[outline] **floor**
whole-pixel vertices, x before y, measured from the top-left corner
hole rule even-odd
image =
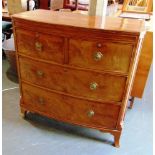
[[[121,148],[116,148],[112,146],[113,136],[109,134],[103,133],[99,131],[63,123],[52,120],[33,114],[29,114],[27,120],[23,119],[20,115],[19,104],[19,93],[18,84],[12,82],[7,78],[5,73],[8,68],[8,64],[6,60],[3,60],[3,74],[2,78],[3,86],[2,84],[3,89],[2,98],[3,98],[2,115],[3,122],[2,123],[2,133],[3,137],[2,141],[3,147],[2,146],[3,155],[69,155],[133,155],[153,155],[152,149],[153,147],[153,110],[153,87],[152,89],[153,81],[153,72],[151,68],[149,77],[146,88],[144,94],[143,99],[136,99],[135,104],[132,110],[128,110],[125,118],[125,122],[123,132],[121,138]]]

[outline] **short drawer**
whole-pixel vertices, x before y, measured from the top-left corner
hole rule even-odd
[[[16,32],[17,46],[18,52],[29,56],[42,59],[49,60],[54,62],[63,63],[64,57],[63,49],[64,43],[64,39],[61,37],[59,37],[51,35],[43,34],[38,32],[34,32],[26,30],[21,29],[17,29]]]
[[[31,86],[23,83],[22,86],[22,93],[23,105],[21,106],[25,106],[28,110],[33,111],[49,116],[49,117],[64,121],[82,125],[87,125],[95,127],[115,128],[117,121],[120,109],[120,105],[106,104],[102,104],[95,102],[86,101],[71,97],[47,91],[46,90]]]
[[[69,44],[69,64],[73,66],[89,68],[96,70],[104,70],[117,71],[121,72],[126,73],[128,72],[132,54],[133,49],[133,45],[117,43],[94,41],[78,40],[70,39]]]
[[[82,70],[77,70],[69,68],[56,65],[48,64],[40,62],[36,62],[32,60],[25,58],[20,57],[19,59],[20,67],[21,79],[32,83],[38,85],[46,87],[55,90],[60,91],[74,95],[83,97],[90,98],[97,100],[110,101],[122,101],[125,87],[126,85],[126,77],[120,76],[115,76],[113,75],[94,72]]]

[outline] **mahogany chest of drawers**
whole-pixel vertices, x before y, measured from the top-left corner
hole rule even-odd
[[[139,52],[142,40],[141,33],[143,25],[143,21],[115,18],[88,17],[84,15],[60,12],[55,12],[44,10],[36,10],[13,15],[13,20],[16,49],[16,54],[18,66],[18,72],[20,80],[20,90],[21,96],[20,105],[21,111],[24,115],[28,112],[33,112],[58,120],[87,127],[94,128],[104,132],[110,132],[114,137],[114,142],[115,146],[119,147],[119,141],[122,130],[124,117],[134,77],[139,56]]]

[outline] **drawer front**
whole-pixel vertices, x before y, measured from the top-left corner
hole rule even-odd
[[[24,103],[23,104],[28,110],[33,111],[44,113],[46,115],[56,119],[65,121],[82,125],[86,125],[100,127],[115,128],[117,122],[118,116],[120,110],[120,106],[116,105],[108,104],[100,104],[95,102],[91,102],[83,100],[80,100],[76,98],[72,98],[67,96],[62,95],[46,91],[23,83],[22,85],[23,99]]]
[[[115,43],[105,42],[93,42],[81,40],[78,40],[70,39],[69,44],[69,64],[75,66],[81,67],[90,68],[97,70],[103,70],[118,71],[126,73],[128,72],[131,58],[133,49],[133,46],[128,44]]]
[[[39,58],[47,60],[49,60],[60,63],[63,63],[64,57],[63,49],[64,43],[64,39],[61,37],[54,36],[50,35],[43,34],[41,33],[35,32],[19,29],[17,29],[16,32],[17,44],[18,52],[32,57]]]
[[[24,80],[40,86],[46,87],[54,90],[63,91],[65,90],[64,85],[65,82],[64,71],[63,69],[57,66],[50,64],[39,62],[39,61],[37,62],[33,60],[27,58],[21,57],[19,57],[19,62],[20,70],[21,80]]]
[[[60,91],[68,93],[73,95],[90,98],[97,100],[112,101],[122,101],[123,96],[126,83],[126,77],[109,75],[110,74],[102,74],[94,72],[89,71],[76,70],[58,66],[56,65],[47,64],[39,62],[36,62],[32,60],[24,58],[19,58],[20,66],[21,78],[26,81],[32,82],[32,83],[46,87],[51,89]]]

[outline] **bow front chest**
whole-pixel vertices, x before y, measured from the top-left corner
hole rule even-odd
[[[13,15],[13,20],[16,49],[16,54],[18,66],[18,71],[20,82],[20,92],[21,96],[20,105],[21,111],[24,115],[28,112],[33,112],[61,121],[83,126],[97,129],[101,131],[111,133],[114,137],[114,142],[115,146],[119,147],[119,141],[122,130],[124,117],[134,77],[139,56],[140,47],[142,42],[141,33],[143,25],[142,21],[136,20],[106,17],[95,17],[65,12],[54,12],[46,10],[35,10]]]

